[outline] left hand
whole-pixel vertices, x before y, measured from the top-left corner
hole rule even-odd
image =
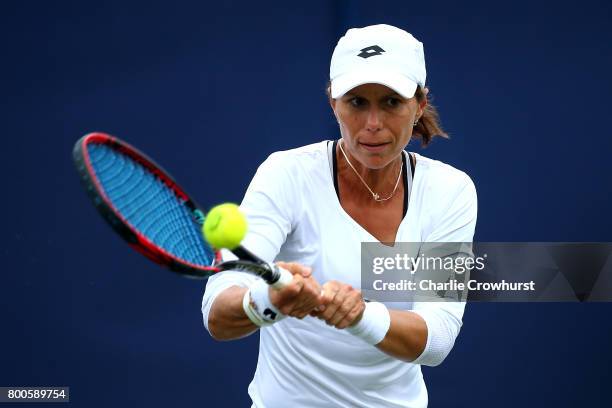
[[[325,321],[329,325],[336,327],[338,329],[344,329],[355,324],[361,319],[365,306],[364,300],[360,291],[347,284],[336,281],[329,281],[322,286],[323,292],[322,291],[323,304],[313,311],[311,315]]]

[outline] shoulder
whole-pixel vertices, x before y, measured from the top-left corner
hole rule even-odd
[[[323,172],[329,169],[327,154],[327,141],[324,141],[299,147],[293,149],[275,152],[269,155],[259,166],[249,186],[249,190],[277,191],[282,190],[286,195],[290,191],[300,191],[302,186],[310,180],[315,179],[319,180],[324,173]]]
[[[283,151],[278,151],[270,154],[264,163],[281,164],[288,166],[300,166],[316,164],[323,160],[327,160],[327,140]]]
[[[415,180],[419,177],[418,187],[413,190],[420,198],[424,206],[433,218],[441,219],[456,212],[465,213],[468,218],[473,219],[477,212],[478,202],[476,188],[471,178],[463,171],[443,162],[425,157],[417,154],[417,166],[415,172]]]
[[[419,154],[415,153],[417,165],[415,175],[423,177],[425,179],[428,189],[444,192],[447,194],[458,193],[466,189],[475,189],[472,179],[463,171],[443,162],[426,157]]]
[[[326,168],[326,164],[328,160],[327,151],[327,140],[287,150],[275,152],[269,155],[265,161],[259,167],[258,172],[264,172],[276,174],[279,176],[283,174],[295,176],[308,174],[315,170],[321,170]]]
[[[425,219],[423,234],[424,240],[428,242],[472,242],[476,223],[478,207],[476,189],[470,177],[464,172],[440,161],[417,155],[417,166],[415,174],[414,193],[420,196],[414,200],[420,207]]]

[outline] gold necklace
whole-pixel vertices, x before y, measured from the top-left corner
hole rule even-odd
[[[399,182],[401,178],[402,171],[402,167],[400,164],[400,169],[395,186],[393,190],[389,196],[385,198],[380,198],[379,194],[372,191],[372,190],[351,163],[342,147],[343,139],[338,144],[339,148],[348,164],[370,193],[375,201],[379,202],[383,202],[388,200],[393,197],[399,185]]]

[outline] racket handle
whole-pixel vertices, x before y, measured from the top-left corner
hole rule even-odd
[[[275,272],[279,273],[278,274],[278,278],[275,282],[271,284],[272,288],[279,290],[288,285],[293,279],[293,275],[288,271],[287,270],[276,265],[273,266]]]

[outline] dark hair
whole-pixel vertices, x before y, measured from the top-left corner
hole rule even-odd
[[[417,124],[413,130],[413,135],[421,139],[421,146],[426,147],[431,142],[432,138],[437,136],[440,137],[449,138],[449,136],[443,129],[440,123],[439,115],[435,106],[431,105],[428,100],[428,103],[425,107],[422,115]],[[420,86],[418,86],[415,95],[417,102],[421,102],[426,98],[426,94]],[[331,82],[328,82],[326,88],[326,93],[329,98],[331,98]]]
[[[437,136],[440,137],[449,138],[449,136],[443,129],[440,123],[440,120],[437,108],[428,102],[425,107],[422,115],[413,131],[413,135],[420,138],[422,147],[426,147],[431,142],[432,138]],[[420,86],[418,86],[415,95],[418,102],[422,102],[426,98],[426,94]]]

